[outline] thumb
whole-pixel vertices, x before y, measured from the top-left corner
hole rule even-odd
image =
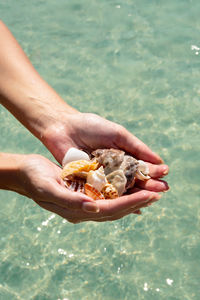
[[[46,200],[52,202],[62,207],[70,209],[81,209],[88,212],[94,212],[94,213],[99,211],[99,206],[98,208],[97,202],[92,199],[84,194],[79,192],[74,192],[62,186],[58,183],[54,184],[55,185],[51,185],[51,191],[49,191],[51,195],[51,197]]]

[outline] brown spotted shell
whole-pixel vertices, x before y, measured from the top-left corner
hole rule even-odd
[[[104,195],[105,199],[114,199],[118,197],[119,197],[119,195],[116,188],[111,184],[109,183],[107,183],[103,188],[101,192]]]

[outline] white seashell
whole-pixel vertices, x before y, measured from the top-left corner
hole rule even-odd
[[[144,181],[145,180],[150,179],[149,173],[149,169],[147,164],[143,161],[142,160],[138,160],[138,165],[136,174],[136,178],[137,178]]]
[[[107,182],[106,177],[104,173],[103,167],[100,167],[100,168],[94,171],[92,170],[88,172],[87,177],[87,183],[88,183],[94,187],[94,188],[100,192]]]
[[[85,160],[89,161],[90,159],[87,153],[76,148],[73,147],[69,149],[66,153],[62,161],[62,166],[64,167],[67,163],[78,160]]]

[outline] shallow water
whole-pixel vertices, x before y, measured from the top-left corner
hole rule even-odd
[[[1,0],[0,7],[1,17],[13,33],[42,77],[49,82],[66,101],[83,112],[93,112],[123,125],[161,155],[170,167],[170,173],[167,179],[171,188],[158,203],[143,211],[142,216],[132,216],[110,223],[84,223],[73,225],[35,205],[31,200],[10,192],[0,191],[0,226],[1,230],[0,273],[0,299],[64,300],[139,299],[151,300],[162,299],[172,300],[185,299],[199,299],[200,290],[199,286],[200,238],[199,234],[200,220],[199,198],[200,194],[199,180],[200,176],[200,145],[199,141],[200,119],[200,39],[199,35],[200,25],[199,13],[200,9],[200,2],[196,0],[115,1],[111,0],[96,1],[57,1],[49,0],[21,1]],[[24,153],[40,153],[51,159],[52,157],[43,146],[14,119],[2,106],[0,112],[1,151]]]

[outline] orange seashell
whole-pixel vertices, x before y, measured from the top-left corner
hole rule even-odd
[[[102,193],[101,193],[97,190],[91,185],[87,183],[85,185],[85,194],[95,200],[101,199],[105,199]]]
[[[72,191],[76,192],[80,192],[84,193],[84,189],[85,181],[83,180],[73,180],[75,181],[69,180],[65,180],[64,183],[65,181],[65,186]]]
[[[105,198],[106,199],[114,199],[118,197],[119,197],[118,191],[117,190],[112,184],[108,183],[103,187],[102,191],[101,191]]]
[[[95,170],[98,168],[99,164],[96,160],[89,161],[85,160],[79,160],[77,161],[73,161],[65,165],[65,166],[62,171],[61,175],[62,179],[63,179],[67,177],[70,179],[79,174],[77,173],[84,172],[88,172],[91,170]]]

